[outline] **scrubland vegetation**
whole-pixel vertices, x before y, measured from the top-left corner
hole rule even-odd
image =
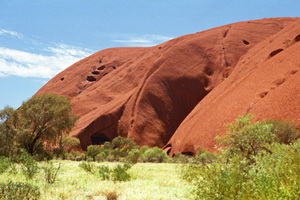
[[[272,120],[254,122],[251,115],[246,115],[227,125],[227,133],[224,137],[216,138],[221,147],[215,153],[200,151],[194,156],[178,154],[171,158],[162,149],[137,146],[132,140],[118,137],[101,145],[90,145],[85,152],[79,151],[79,139],[65,137],[76,121],[77,117],[70,115],[71,108],[69,102],[65,98],[52,95],[37,96],[26,102],[17,110],[7,107],[0,111],[0,199],[131,199],[251,199],[300,199],[300,147],[299,132],[294,123]],[[59,120],[55,118],[63,112]]]
[[[299,199],[300,195],[300,141],[296,139],[300,136],[295,124],[286,122],[276,121],[251,122],[253,116],[248,115],[238,118],[234,123],[228,125],[228,132],[226,136],[218,140],[226,146],[217,153],[200,153],[201,161],[200,163],[184,165],[182,169],[182,177],[195,186],[194,193],[198,199],[295,199]]]

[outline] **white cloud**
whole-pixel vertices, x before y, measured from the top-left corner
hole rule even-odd
[[[0,29],[0,35],[6,35],[18,38],[20,39],[23,38],[23,35],[20,33],[13,31],[4,29]]]
[[[4,29],[0,29],[0,36],[7,36],[19,39],[19,47],[25,46],[26,49],[30,49],[37,53],[33,53],[26,50],[15,49],[7,47],[0,46],[0,77],[7,76],[33,77],[38,78],[44,78],[48,79],[51,78],[59,72],[81,59],[86,57],[90,55],[92,51],[88,49],[81,48],[64,44],[39,42],[39,36],[32,36],[28,38],[22,34],[11,30]]]
[[[49,52],[50,55],[46,55],[34,53],[1,47],[0,48],[0,76],[13,76],[30,77],[47,78],[47,79],[51,78],[64,69],[81,59],[85,57],[89,56],[91,51],[87,49],[83,49],[76,47],[70,46],[63,44],[55,44],[54,46],[48,47],[44,49]]]
[[[26,50],[20,50],[0,46],[0,77],[7,76],[33,77],[38,78],[50,79],[58,73],[79,60],[90,55],[92,51],[88,49],[71,46],[64,44],[60,44],[56,43],[48,44],[39,41],[36,36],[33,38],[28,38],[22,34],[11,30],[4,29],[0,29],[0,36],[8,36],[20,39],[20,42],[26,42],[26,48],[33,49],[35,53],[30,52]],[[135,36],[122,34],[112,36],[115,38],[114,42],[121,43],[125,46],[131,46],[146,47],[153,46],[174,38],[158,35],[151,35]]]
[[[117,36],[123,39],[118,39],[112,40],[115,42],[124,44],[124,45],[132,47],[132,46],[141,47],[147,47],[154,46],[174,38],[165,36],[157,35],[150,35],[136,36],[122,35]]]

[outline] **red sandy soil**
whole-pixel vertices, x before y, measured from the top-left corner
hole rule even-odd
[[[237,116],[247,113],[254,113],[257,119],[279,119],[295,121],[299,124],[300,108],[299,100],[300,96],[299,75],[300,65],[300,18],[273,18],[252,21],[240,22],[180,37],[166,42],[157,46],[145,48],[113,48],[100,51],[76,63],[57,75],[39,90],[37,94],[52,93],[63,95],[71,100],[74,114],[80,115],[80,119],[70,134],[79,138],[84,149],[91,144],[100,144],[117,136],[121,136],[133,139],[137,144],[142,145],[165,147],[170,154],[180,152],[195,153],[198,147],[209,150],[213,150],[215,145],[215,136],[225,134],[224,124],[233,121]]]

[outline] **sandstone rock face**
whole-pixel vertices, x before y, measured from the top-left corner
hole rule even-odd
[[[224,124],[231,122],[239,115],[250,113],[254,114],[257,120],[276,119],[296,122],[299,129],[300,119],[300,72],[300,20],[298,20],[266,39],[252,48],[241,58],[229,77],[220,84],[196,106],[179,127],[167,145],[172,155],[178,152],[196,153],[198,146],[208,150],[214,150],[215,143],[215,136],[225,134],[225,129]]]
[[[237,116],[248,112],[256,114],[258,119],[271,118],[276,118],[288,120],[299,120],[300,111],[300,105],[297,101],[299,96],[299,90],[297,74],[299,66],[299,37],[300,23],[297,18],[275,18],[236,23],[181,37],[174,39],[157,46],[146,48],[114,48],[101,51],[76,63],[60,73],[39,90],[37,94],[52,93],[63,95],[71,100],[74,114],[80,115],[80,119],[70,135],[80,138],[83,149],[92,144],[101,144],[112,139],[117,136],[121,136],[133,139],[137,144],[142,145],[165,147],[170,154],[180,152],[195,153],[198,146],[212,151],[215,144],[214,137],[224,133],[224,123],[232,121]]]

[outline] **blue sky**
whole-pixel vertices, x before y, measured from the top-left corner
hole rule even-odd
[[[300,0],[294,0],[161,0],[28,0],[0,0],[0,109],[7,105],[16,108],[29,98],[52,77],[75,62],[97,51],[111,47],[152,46],[179,36],[200,31],[234,22],[273,17],[300,17]]]

